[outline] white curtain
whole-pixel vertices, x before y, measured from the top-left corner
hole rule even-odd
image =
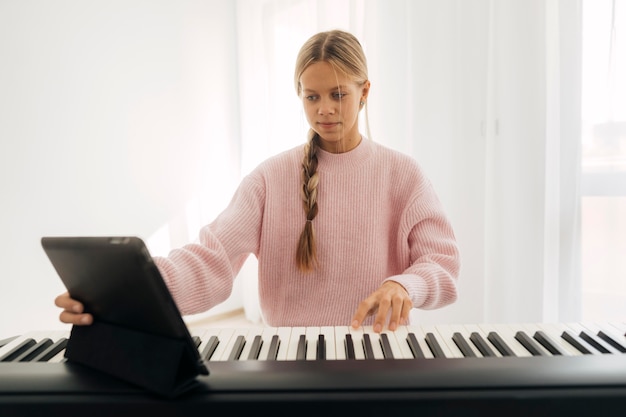
[[[237,160],[233,161],[243,176],[266,157],[304,141],[307,126],[293,87],[293,69],[299,46],[316,31],[338,28],[351,31],[361,40],[368,58],[372,88],[367,107],[372,139],[412,155],[422,164],[434,183],[456,229],[463,261],[459,282],[460,298],[455,305],[433,312],[415,311],[414,319],[422,323],[552,321],[578,320],[580,315],[579,229],[580,65],[580,1],[556,0],[332,0],[238,0],[235,4],[235,36],[220,39],[237,50],[237,72],[232,75],[237,83],[239,130]],[[249,319],[259,320],[254,259],[249,260],[239,278],[235,295],[245,307]]]

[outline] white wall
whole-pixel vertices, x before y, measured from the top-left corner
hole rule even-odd
[[[235,52],[221,39],[234,36],[234,2],[215,1],[37,0],[0,0],[0,230],[2,234],[0,241],[0,338],[32,330],[62,328],[52,299],[64,289],[39,244],[43,235],[133,234],[147,239],[176,214],[184,211],[199,192],[216,196],[215,207],[224,207],[226,191],[237,178],[237,167],[228,166],[232,173],[222,171],[222,161],[231,159],[229,140],[215,140],[238,135],[233,118],[237,87],[224,82],[235,67]],[[215,215],[208,209],[206,216]]]

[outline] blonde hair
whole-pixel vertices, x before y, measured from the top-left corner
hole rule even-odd
[[[328,62],[335,68],[352,78],[357,84],[362,85],[368,80],[366,57],[357,38],[350,33],[339,30],[333,30],[316,34],[307,40],[300,50],[296,62],[294,78],[295,88],[299,97],[302,93],[300,79],[302,74],[311,64],[319,62]],[[318,212],[318,205],[317,201],[318,193],[319,175],[317,171],[317,152],[319,148],[319,135],[310,128],[307,142],[304,148],[304,154],[302,162],[302,183],[301,196],[306,217],[306,222],[300,237],[296,254],[297,267],[304,272],[312,271],[317,264],[317,249],[313,221]]]

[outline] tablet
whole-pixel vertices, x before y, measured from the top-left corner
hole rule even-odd
[[[71,296],[84,304],[85,311],[94,315],[94,323],[102,323],[164,338],[182,340],[190,358],[197,363],[199,373],[208,374],[186,325],[160,273],[143,241],[139,237],[129,236],[105,236],[103,237],[42,237],[41,243],[45,252]]]

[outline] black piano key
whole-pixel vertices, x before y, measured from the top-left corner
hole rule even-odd
[[[216,349],[219,343],[219,341],[218,337],[214,335],[210,337],[208,342],[207,343],[207,344],[201,353],[201,358],[204,360],[210,360]]]
[[[425,340],[432,353],[435,358],[446,358],[445,354],[442,349],[437,340],[435,335],[433,333],[429,332],[425,335]]]
[[[278,335],[273,335],[271,339],[267,357],[266,359],[269,360],[276,360],[278,353],[278,352],[280,345],[280,339]]]
[[[585,332],[586,331],[582,331],[579,333],[579,337],[584,340],[601,353],[606,354],[610,354],[611,352],[591,335]]]
[[[589,350],[581,343],[576,339],[576,337],[567,331],[563,331],[561,335],[561,337],[580,352],[583,354],[590,354],[593,353]]]
[[[365,355],[365,359],[375,359],[375,358],[371,341],[369,334],[365,333],[363,336],[362,342],[364,350]]]
[[[262,337],[260,335],[256,335],[253,340],[250,351],[248,355],[248,360],[257,360],[259,356],[263,343]]]
[[[34,339],[30,338],[26,339],[20,343],[14,348],[1,357],[0,358],[0,362],[9,362],[13,361],[16,357],[20,356],[23,352],[29,349],[37,343]]]
[[[388,335],[384,333],[383,332],[380,336],[380,342],[383,353],[384,358],[387,359],[394,359],[394,357],[391,346],[389,340]]]
[[[452,338],[452,339],[457,346],[461,351],[464,357],[476,357],[475,353],[465,339],[462,334],[458,332],[454,332]]]
[[[477,348],[484,357],[496,357],[497,355],[489,345],[485,339],[477,332],[472,332],[470,336],[470,340]]]
[[[514,352],[506,343],[500,336],[497,332],[492,331],[488,334],[487,338],[496,348],[502,356],[511,356],[515,357],[516,355]]]
[[[196,349],[198,349],[201,343],[201,340],[199,336],[194,336],[193,335],[192,340],[194,344]]]
[[[533,338],[542,346],[549,352],[554,355],[564,355],[564,351],[560,348],[558,344],[551,339],[545,332],[539,330],[534,333]]]
[[[299,338],[296,355],[296,360],[305,360],[306,358],[307,344],[306,335],[302,334]]]
[[[346,334],[344,342],[344,344],[346,355],[346,359],[356,359],[354,345],[352,337],[350,334]]]
[[[12,360],[18,362],[29,362],[40,353],[46,349],[53,344],[52,340],[48,338],[44,338],[30,348],[26,350]]]
[[[234,361],[238,360],[245,345],[246,341],[244,336],[243,335],[239,335],[235,340],[233,347],[229,355],[228,360],[230,361]]]
[[[319,360],[325,360],[326,358],[326,346],[325,339],[323,334],[319,334],[321,335],[318,335],[318,339],[316,349],[316,359]]]
[[[515,339],[519,341],[533,356],[544,356],[545,354],[535,342],[532,338],[522,331],[518,331],[515,335]]]
[[[32,362],[45,362],[49,361],[58,354],[66,348],[68,342],[68,338],[61,338],[55,342],[45,350],[40,353],[32,359]]]
[[[414,358],[419,359],[423,359],[426,357],[425,356],[414,333],[408,333],[406,340],[409,346],[414,357]]]
[[[600,330],[597,334],[599,338],[600,338],[617,350],[622,353],[626,353],[626,347],[622,345],[617,341],[613,338],[604,332]]]

